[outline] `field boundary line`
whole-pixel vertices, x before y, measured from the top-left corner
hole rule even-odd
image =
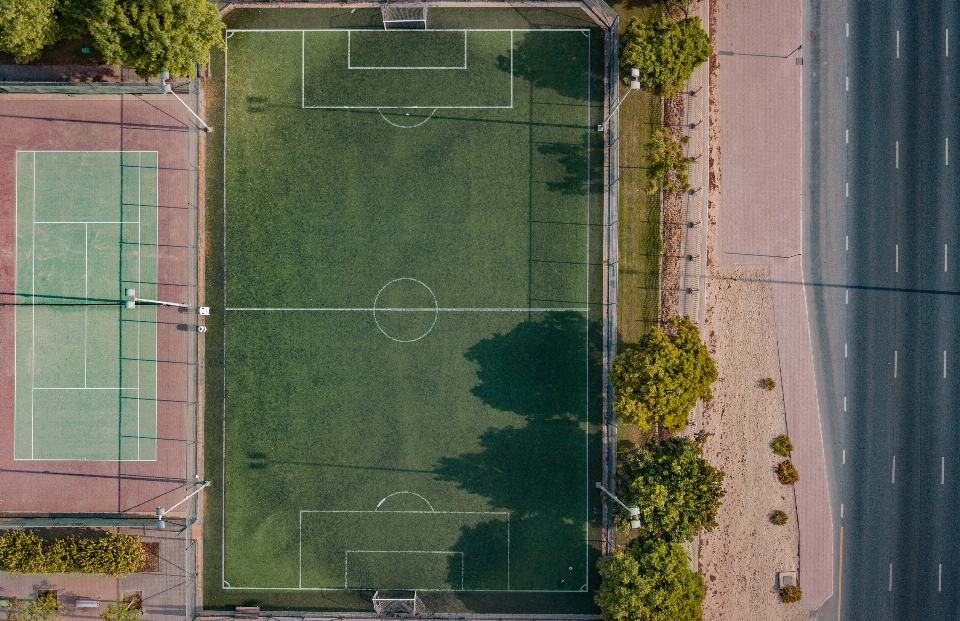
[[[348,562],[350,553],[361,554],[367,553],[378,554],[432,554],[452,556],[459,554],[461,559],[461,584],[460,591],[464,591],[465,567],[465,554],[461,551],[443,551],[421,550],[346,550],[344,560],[344,590],[350,590],[348,578]]]
[[[480,307],[472,308],[468,307],[440,308],[435,307],[409,308],[320,307],[229,307],[224,310],[231,312],[371,312],[579,312],[583,313],[589,312],[589,308],[582,307],[530,308],[518,307],[514,308],[508,307],[499,308],[487,307]]]

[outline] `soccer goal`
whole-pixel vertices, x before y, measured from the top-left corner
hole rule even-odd
[[[384,4],[381,8],[382,16],[385,29],[413,29],[426,30],[427,6],[392,4]]]
[[[404,597],[394,593],[387,593],[381,594],[380,591],[376,591],[373,596],[372,600],[374,608],[378,616],[383,617],[394,617],[417,616],[423,615],[427,612],[425,607],[417,592],[413,592],[412,597],[408,595]]]

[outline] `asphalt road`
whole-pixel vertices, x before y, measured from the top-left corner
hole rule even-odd
[[[836,532],[837,577],[835,595],[819,612],[818,619],[960,619],[960,310],[960,1],[852,0],[848,3],[809,0],[805,5],[805,262],[810,316]]]

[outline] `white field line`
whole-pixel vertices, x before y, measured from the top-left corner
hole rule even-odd
[[[893,569],[892,563],[890,563],[889,568],[889,576],[888,587],[888,591],[892,591]]]
[[[896,457],[894,454],[892,461],[892,472],[891,483],[895,485],[896,464]]]
[[[941,485],[943,485],[945,481],[945,456],[941,456],[941,475],[940,479]]]
[[[898,352],[899,351],[895,350],[894,355],[894,378],[897,378],[898,364]]]
[[[898,29],[896,32],[896,58],[900,59],[900,33]]]
[[[412,308],[408,307],[394,308],[388,307],[382,308],[376,307],[230,307],[225,311],[234,312],[428,312],[432,313],[439,312],[588,312],[589,308],[555,308],[507,307],[500,308],[478,307],[460,307],[454,308],[420,307]]]

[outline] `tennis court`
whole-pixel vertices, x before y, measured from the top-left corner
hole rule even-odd
[[[599,466],[599,326],[602,151],[594,134],[602,99],[602,43],[589,28],[545,30],[228,30],[224,59],[223,266],[223,331],[216,356],[223,360],[221,505],[209,520],[222,528],[208,549],[220,549],[221,584],[206,583],[205,603],[290,602],[309,607],[360,606],[352,600],[331,604],[332,593],[387,589],[469,593],[587,593],[593,588],[598,504],[593,485]]]
[[[140,297],[155,298],[157,277],[157,151],[20,151],[16,157],[16,353],[15,458],[25,460],[156,460],[157,308],[140,304],[129,310],[123,306],[123,288],[134,288]]]

